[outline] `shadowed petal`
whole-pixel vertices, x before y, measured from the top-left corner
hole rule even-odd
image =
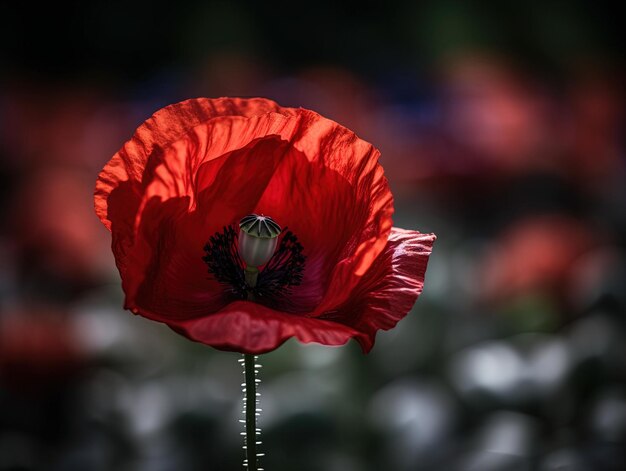
[[[96,213],[107,228],[111,229],[113,220],[108,213],[108,198],[121,182],[128,182],[134,189],[127,195],[133,194],[140,202],[143,188],[152,180],[154,168],[161,163],[164,150],[184,136],[201,123],[207,123],[220,116],[236,116],[251,117],[282,110],[281,106],[270,100],[257,98],[251,99],[222,98],[218,99],[191,99],[165,107],[157,112],[137,129],[134,135],[108,163],[98,177],[95,192],[95,205]]]

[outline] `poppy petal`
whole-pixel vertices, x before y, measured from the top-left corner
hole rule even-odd
[[[322,318],[348,325],[359,332],[355,337],[365,352],[369,352],[374,345],[375,335],[378,330],[388,330],[394,327],[411,309],[423,289],[426,269],[436,236],[432,234],[423,234],[416,231],[406,230],[394,227],[391,232],[387,245],[350,296],[350,301],[337,310],[325,313]]]
[[[98,176],[94,197],[95,211],[103,223],[112,232],[114,252],[118,266],[122,272],[124,264],[123,260],[133,245],[135,232],[142,205],[153,196],[181,196],[175,192],[184,184],[190,186],[189,175],[181,175],[176,166],[186,170],[192,169],[191,163],[218,157],[228,151],[240,148],[249,143],[251,137],[261,136],[272,133],[273,129],[260,126],[257,120],[247,123],[247,119],[277,111],[288,115],[290,110],[281,108],[274,101],[263,99],[194,99],[171,105],[158,111],[136,130],[135,134],[107,164]],[[203,148],[203,152],[190,153],[184,148],[170,149],[183,138],[183,143],[194,143],[193,139],[185,139],[198,125],[216,132],[212,144],[217,144],[218,149]],[[239,124],[224,127],[214,121]]]
[[[150,182],[152,178],[151,171],[161,162],[163,151],[198,125],[223,116],[234,116],[251,117],[284,110],[279,105],[270,100],[259,98],[244,99],[238,98],[221,98],[217,99],[192,99],[170,105],[158,111],[138,128],[133,136],[107,164],[98,177],[95,192],[95,207],[96,213],[107,228],[111,229],[113,220],[108,213],[108,198],[121,182],[131,182],[136,196],[141,199],[140,188]]]

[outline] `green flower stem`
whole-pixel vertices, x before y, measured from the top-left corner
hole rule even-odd
[[[256,358],[254,354],[244,354],[245,395],[246,451],[247,471],[258,471],[257,450],[257,429],[256,424],[257,404],[255,364]],[[247,266],[245,270],[245,278],[248,286],[255,287],[259,272],[256,267]],[[248,295],[248,300],[252,301],[254,297],[250,291]]]
[[[255,366],[255,356],[251,354],[244,354],[245,379],[246,389],[245,398],[246,446],[247,471],[257,471],[258,469],[256,446],[257,442],[256,417],[256,389]]]

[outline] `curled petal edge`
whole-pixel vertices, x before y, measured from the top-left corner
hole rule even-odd
[[[355,337],[365,353],[371,351],[378,330],[390,330],[409,313],[423,289],[428,262],[436,238],[435,234],[423,234],[419,232],[394,227],[391,231],[387,246],[368,271],[350,297],[350,302],[340,310],[342,322],[346,322],[360,333]]]

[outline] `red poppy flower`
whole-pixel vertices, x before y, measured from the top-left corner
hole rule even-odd
[[[191,339],[222,349],[256,354],[273,350],[292,336],[303,342],[339,345],[354,337],[366,352],[372,348],[377,330],[392,328],[409,311],[422,290],[427,263],[435,237],[392,227],[393,199],[378,159],[379,151],[346,128],[311,111],[281,107],[267,99],[200,99],[170,105],[150,117],[104,168],[96,182],[95,209],[102,222],[112,233],[112,246],[126,296],[125,309],[163,323]],[[265,214],[289,228],[280,236],[276,256],[265,265],[270,275],[265,276],[265,290],[252,302],[241,296],[241,274],[232,268],[237,258],[235,226],[242,217],[252,213]]]

